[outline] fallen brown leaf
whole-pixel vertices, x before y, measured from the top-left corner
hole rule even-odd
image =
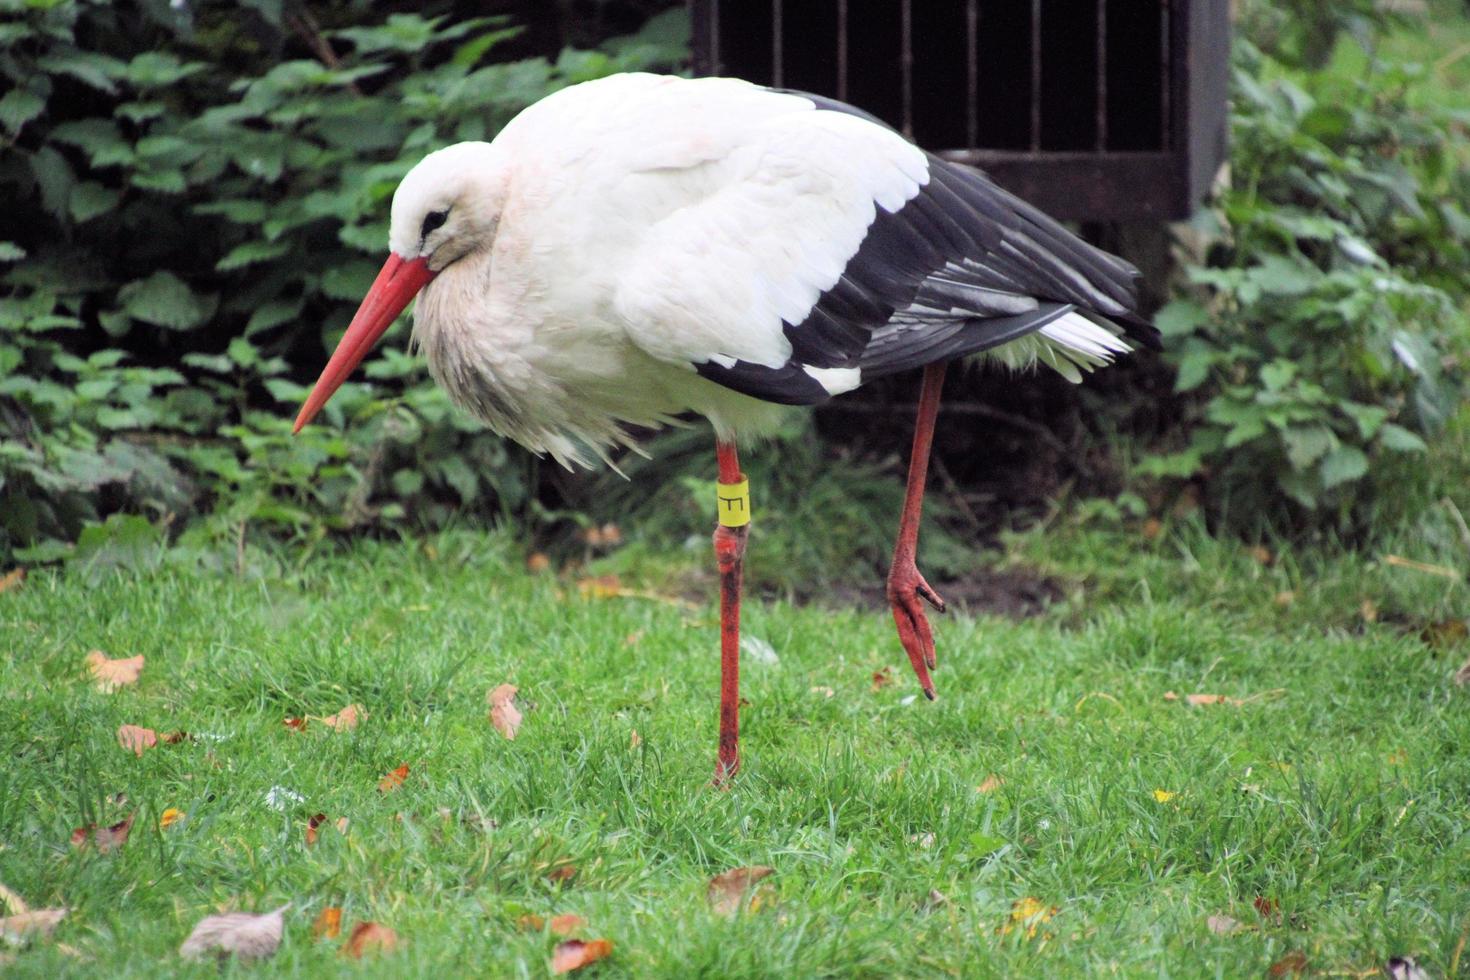
[[[558,944],[553,952],[552,967],[553,974],[562,974],[576,970],[610,956],[613,949],[612,941],[605,939],[596,939],[591,941],[569,940]]]
[[[550,920],[549,927],[553,934],[566,937],[572,935],[583,928],[587,921],[578,915],[569,913],[555,916]]]
[[[20,585],[24,580],[26,573],[25,567],[17,567],[0,576],[0,593],[7,591]]]
[[[394,790],[403,784],[409,773],[409,766],[404,764],[391,771],[381,779],[378,785],[379,791],[385,793]]]
[[[543,917],[533,913],[529,913],[520,916],[517,921],[517,926],[523,931],[533,931],[538,932],[544,930],[546,924]]]
[[[159,736],[159,740],[166,744],[176,744],[188,741],[193,741],[193,737],[187,732],[181,730],[166,733]]]
[[[283,722],[286,728],[294,732],[302,732],[306,730],[308,725],[308,719],[303,717],[286,717]]]
[[[637,749],[642,743],[642,739],[636,729],[631,731],[630,736],[630,749]]]
[[[1240,699],[1218,694],[1191,693],[1184,696],[1184,700],[1191,706],[1220,705],[1225,704],[1233,706],[1238,706],[1246,703]]]
[[[94,824],[75,829],[71,836],[70,841],[73,846],[84,847],[91,841],[100,853],[105,853],[126,843],[136,814],[129,814],[125,819],[109,826],[100,828]]]
[[[1308,962],[1305,954],[1300,951],[1291,951],[1270,966],[1268,970],[1268,976],[1274,978],[1280,978],[1288,975],[1305,973],[1308,968]]]
[[[342,910],[340,907],[324,907],[312,925],[312,933],[315,940],[335,939],[340,934]]]
[[[994,791],[1004,785],[1004,779],[996,774],[990,773],[977,788],[977,791],[981,793],[989,793]]]
[[[1248,548],[1248,553],[1252,559],[1262,565],[1270,566],[1274,560],[1274,556],[1270,549],[1262,545],[1257,544]]]
[[[264,958],[274,954],[280,944],[284,926],[283,915],[289,904],[264,914],[236,913],[208,916],[199,922],[180,948],[180,954],[187,958],[194,958],[209,952],[225,955],[234,954],[242,959]]]
[[[396,931],[377,922],[359,922],[353,929],[342,951],[343,955],[358,959],[370,952],[388,953],[395,950],[400,941]]]
[[[712,911],[720,916],[734,916],[747,904],[749,911],[755,912],[763,904],[769,904],[773,891],[768,887],[760,890],[755,887],[760,881],[774,874],[774,869],[768,866],[751,866],[732,869],[711,877],[707,887],[707,900]]]
[[[1379,610],[1377,604],[1371,599],[1365,598],[1360,602],[1359,612],[1360,618],[1365,622],[1371,624],[1377,622],[1379,615]]]
[[[9,914],[15,915],[24,913],[29,911],[29,907],[22,897],[0,882],[0,904],[3,904],[4,910]]]
[[[1460,572],[1455,569],[1446,566],[1421,562],[1393,554],[1387,554],[1384,560],[1390,566],[1405,568],[1449,579],[1457,580],[1461,578]]]
[[[312,816],[308,821],[305,832],[305,838],[308,846],[314,845],[317,841],[320,828],[326,824],[328,817],[321,812]],[[344,816],[337,819],[333,824],[339,833],[345,834],[349,824],[348,818]]]
[[[1285,694],[1286,689],[1273,689],[1242,698],[1238,698],[1220,694],[1206,693],[1194,693],[1183,695],[1181,699],[1191,706],[1199,707],[1217,705],[1224,705],[1238,707],[1260,701],[1277,698]],[[1180,701],[1182,696],[1173,691],[1168,691],[1162,696],[1165,701]]]
[[[1157,517],[1150,517],[1145,520],[1141,527],[1141,533],[1144,539],[1148,541],[1155,540],[1161,534],[1163,527],[1162,523]]]
[[[144,751],[155,746],[158,741],[157,733],[151,729],[129,724],[124,724],[119,727],[116,734],[117,740],[122,748],[132,751],[138,757],[142,756]]]
[[[518,688],[510,684],[501,684],[487,694],[487,701],[490,706],[490,719],[493,726],[508,740],[514,740],[522,722],[522,715],[514,702]]]
[[[1029,940],[1037,937],[1041,925],[1049,922],[1059,911],[1059,906],[1047,906],[1034,897],[1026,896],[1014,902],[1007,922],[1002,925],[997,932],[1003,936],[1018,930],[1024,930],[1025,938]],[[1042,939],[1050,938],[1051,933],[1042,933]]]
[[[110,659],[101,650],[93,650],[87,654],[85,661],[99,690],[110,693],[123,686],[127,686],[137,683],[146,658],[140,654],[130,658]]]
[[[594,577],[585,578],[578,581],[577,586],[579,593],[587,598],[600,599],[614,598],[625,594],[618,575],[605,575]]]
[[[1275,594],[1273,601],[1276,606],[1284,608],[1295,602],[1297,593],[1293,590],[1284,590]]]
[[[1412,957],[1392,957],[1385,964],[1383,971],[1392,980],[1432,980],[1431,976],[1427,971],[1420,967]]]
[[[623,544],[623,537],[620,529],[616,524],[608,523],[600,527],[594,525],[582,530],[579,536],[586,545],[596,548],[612,548]]]
[[[548,556],[541,552],[533,552],[527,557],[526,564],[527,571],[532,574],[539,574],[548,571],[551,567],[551,562]]]
[[[1227,915],[1211,915],[1206,919],[1207,926],[1211,932],[1223,936],[1229,936],[1250,929],[1247,925]]]
[[[44,939],[50,936],[60,922],[69,912],[69,908],[50,908],[25,911],[0,919],[0,936],[13,945],[24,945],[36,939]]]
[[[564,883],[570,881],[577,873],[577,868],[571,864],[560,864],[554,867],[546,873],[546,878],[553,883]]]
[[[332,715],[315,719],[336,731],[350,731],[356,728],[360,720],[367,718],[367,713],[362,705],[354,703],[349,705]]]
[[[1421,640],[1432,648],[1438,650],[1446,649],[1462,642],[1470,635],[1470,629],[1464,619],[1448,619],[1426,625],[1421,633]]]
[[[695,604],[678,596],[663,594],[647,590],[634,589],[622,586],[617,575],[600,576],[585,578],[578,581],[578,591],[586,599],[604,599],[621,598],[640,599],[663,603],[684,608],[694,608]]]
[[[875,693],[879,691],[884,687],[894,682],[893,679],[891,668],[885,667],[880,670],[872,673],[872,689]]]

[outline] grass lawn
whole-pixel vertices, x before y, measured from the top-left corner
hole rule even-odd
[[[282,550],[244,578],[163,563],[148,571],[38,573],[0,596],[0,740],[0,880],[33,905],[73,908],[52,939],[4,954],[13,976],[216,976],[215,964],[181,961],[176,949],[200,917],[228,908],[262,912],[291,901],[281,950],[266,966],[225,968],[276,975],[546,976],[554,938],[519,927],[521,916],[575,913],[615,946],[611,958],[583,972],[601,976],[865,976],[1258,975],[1296,951],[1314,974],[1365,975],[1393,956],[1411,956],[1438,977],[1470,965],[1470,703],[1450,679],[1466,650],[1425,643],[1420,629],[1464,608],[1463,584],[1366,556],[1318,562],[1286,553],[1268,562],[1183,526],[1146,542],[1138,534],[1064,527],[1013,539],[1002,561],[1056,577],[1067,598],[1027,622],[960,615],[939,619],[939,702],[919,699],[886,614],[752,603],[747,632],[770,643],[779,662],[746,661],[743,771],[732,792],[711,791],[718,664],[714,606],[580,594],[572,582],[525,573],[522,553],[507,535],[447,534],[426,542],[362,543],[309,561]],[[392,927],[406,941],[397,951],[354,962],[312,936],[312,922],[326,906]],[[708,878],[737,865],[771,865],[774,897],[752,913],[721,919],[705,903]],[[83,660],[91,649],[147,657],[139,683],[108,694],[93,688]],[[487,721],[486,691],[505,681],[519,686],[525,722],[512,742]],[[136,817],[129,840],[107,854],[69,844],[73,829]],[[289,730],[284,718],[330,714],[353,702],[369,712],[355,731]],[[116,741],[123,723],[194,736],[135,756]],[[1198,708],[1165,696],[1215,693],[1246,701]],[[1217,935],[1206,920],[1233,916],[1243,931]],[[1039,917],[1013,928],[1012,913],[1027,898]],[[378,781],[403,764],[408,778],[385,794]],[[311,846],[304,829],[317,812],[330,819]],[[873,674],[887,666],[895,682],[874,689]],[[1405,542],[1407,558],[1445,560]],[[566,863],[576,875],[558,883],[547,872]],[[668,559],[703,567],[704,552]],[[160,830],[166,808],[185,815]]]

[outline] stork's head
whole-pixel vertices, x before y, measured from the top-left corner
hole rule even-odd
[[[466,142],[441,149],[424,158],[404,177],[393,197],[389,238],[390,254],[298,415],[293,431],[298,431],[309,422],[366,355],[415,295],[450,264],[491,246],[505,198],[503,169],[495,164],[495,149],[488,143]]]

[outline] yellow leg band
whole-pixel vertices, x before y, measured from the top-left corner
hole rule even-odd
[[[749,524],[751,517],[751,509],[748,479],[735,484],[717,483],[717,515],[719,524],[728,527],[742,527]]]

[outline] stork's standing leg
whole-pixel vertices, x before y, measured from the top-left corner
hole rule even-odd
[[[736,449],[733,443],[717,441],[719,477],[717,500],[718,525],[714,534],[714,545],[720,576],[721,657],[721,695],[718,757],[714,784],[721,787],[739,768],[738,740],[739,718],[739,626],[743,563],[750,518],[748,484],[740,469]]]
[[[935,695],[929,671],[936,668],[934,639],[919,599],[924,599],[942,613],[946,605],[918,571],[915,560],[922,505],[933,434],[947,362],[927,364],[924,371],[903,509],[892,564],[887,583],[887,597],[891,605],[899,636],[926,697],[933,701]]]

